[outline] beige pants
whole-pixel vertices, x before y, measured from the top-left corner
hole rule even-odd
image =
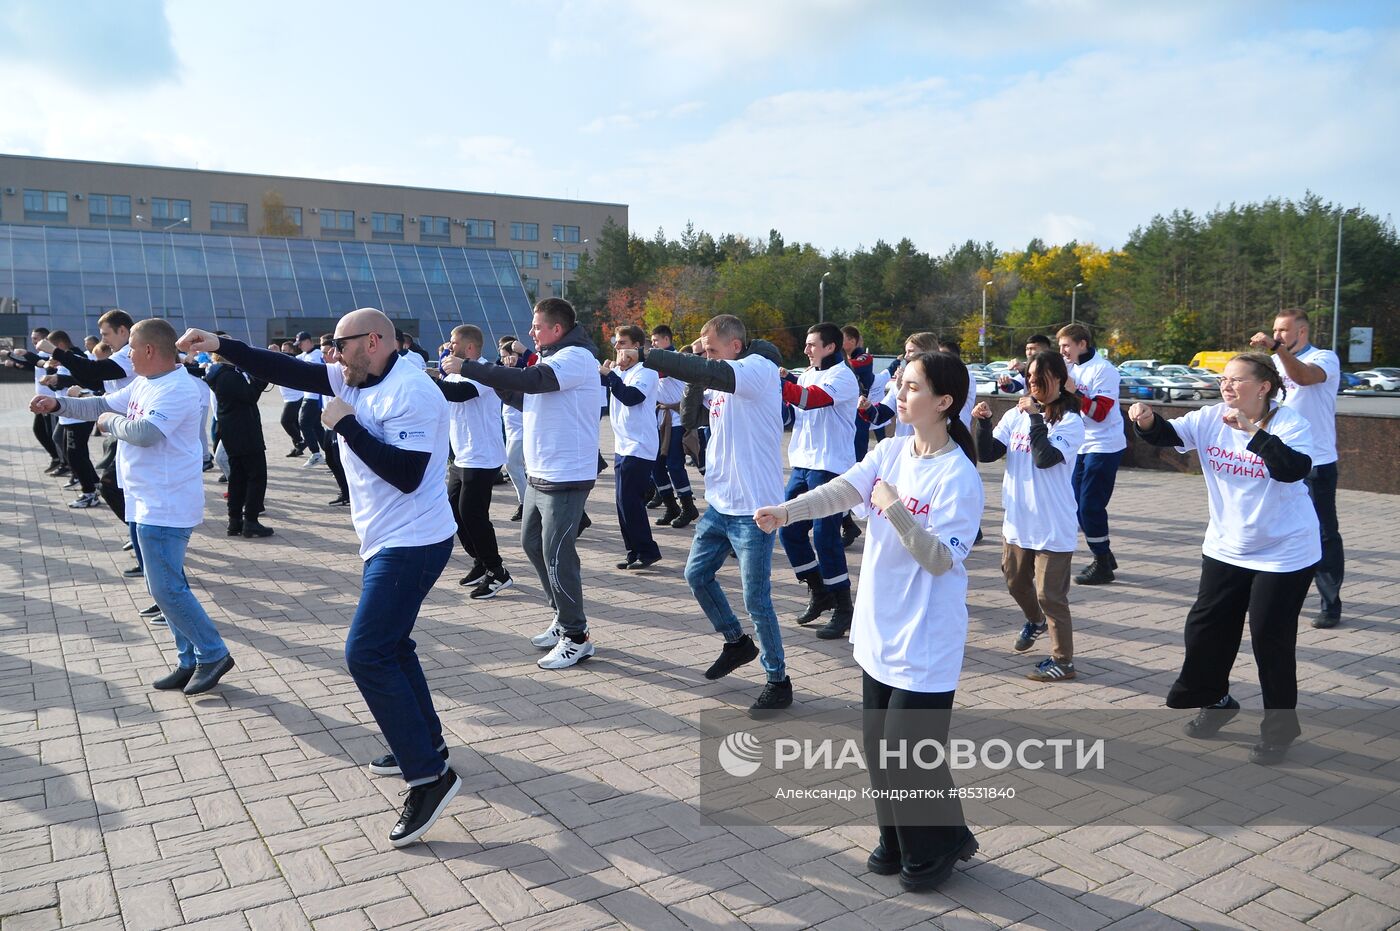
[[[1025,549],[1003,542],[1002,570],[1009,592],[1029,620],[1035,623],[1048,623],[1052,658],[1059,663],[1067,663],[1073,660],[1073,646],[1069,596],[1072,553]]]

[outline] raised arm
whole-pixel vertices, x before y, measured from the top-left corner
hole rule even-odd
[[[524,394],[538,394],[559,391],[560,385],[557,374],[551,366],[543,363],[523,368],[495,365],[478,361],[462,360],[459,371],[465,377],[498,390],[517,392]]]
[[[664,375],[676,377],[687,383],[688,387],[695,387],[733,393],[736,387],[736,378],[734,368],[722,361],[706,359],[696,355],[667,350],[652,350],[643,361],[643,365]]]
[[[329,396],[332,392],[325,364],[305,362],[280,352],[274,352],[250,346],[230,337],[218,337],[216,346],[211,351],[216,351],[231,363],[256,378],[282,386]],[[189,333],[182,340],[188,339]]]

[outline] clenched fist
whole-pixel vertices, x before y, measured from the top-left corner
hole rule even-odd
[[[901,500],[897,487],[890,484],[881,479],[877,479],[871,493],[871,503],[877,508],[882,511],[886,510],[893,506],[898,504]]]
[[[1150,406],[1141,402],[1136,402],[1130,408],[1128,412],[1129,417],[1141,428],[1146,429],[1150,426],[1156,414]]]
[[[990,419],[992,416],[992,411],[989,405],[986,401],[980,401],[974,407],[971,412],[971,416],[976,419]]]
[[[32,398],[29,407],[31,413],[46,415],[54,413],[58,410],[59,403],[55,398],[46,396],[37,396]]]
[[[1252,436],[1259,431],[1259,426],[1249,416],[1234,408],[1226,410],[1222,417],[1223,422],[1232,428]]]
[[[177,348],[184,352],[195,355],[202,353],[214,353],[218,351],[220,343],[219,336],[209,331],[190,327],[177,342]]]
[[[463,359],[454,355],[450,355],[442,360],[439,367],[442,373],[450,375],[456,375],[461,373]]]
[[[1031,396],[1023,396],[1018,399],[1017,405],[1018,410],[1024,413],[1036,413],[1040,410],[1039,405]]]
[[[322,422],[328,428],[333,430],[338,422],[345,417],[354,415],[354,408],[339,397],[333,397],[325,404],[322,415]]]
[[[760,507],[754,514],[754,520],[757,526],[765,533],[772,533],[788,523],[787,509],[784,505]]]
[[[1258,332],[1251,337],[1250,342],[1251,348],[1261,350],[1266,352],[1272,350],[1275,344],[1275,340],[1272,335],[1262,332]]]

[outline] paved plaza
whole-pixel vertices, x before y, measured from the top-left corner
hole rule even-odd
[[[560,928],[1005,928],[1388,928],[1400,921],[1400,830],[1008,827],[980,830],[981,852],[936,894],[903,894],[897,879],[866,872],[873,828],[724,828],[703,823],[696,811],[700,711],[749,705],[763,686],[757,663],[715,683],[700,675],[720,647],[681,578],[691,532],[658,530],[664,560],[654,571],[621,572],[611,469],[599,478],[581,548],[596,658],[568,671],[540,671],[528,639],[550,620],[519,541],[510,486],[497,487],[493,514],[517,587],[486,603],[466,599],[460,550],[426,603],[415,634],[464,788],[422,844],[394,851],[385,839],[401,805],[402,781],[370,775],[364,765],[384,747],[344,665],[343,641],[359,588],[360,561],[347,510],[324,506],[336,491],[329,471],[286,458],[274,391],[262,403],[270,466],[266,541],[225,537],[221,487],[208,472],[208,520],[193,536],[187,566],[193,586],[228,640],[238,665],[215,692],[192,699],[147,685],[174,660],[169,634],[136,616],[149,599],[140,580],[123,579],[125,532],[106,507],[73,512],[30,433],[27,385],[0,385],[0,836],[0,931],[48,928]],[[1036,654],[1014,655],[1009,646],[1022,622],[999,577],[1000,467],[985,467],[987,541],[970,556],[970,630],[959,707],[1158,708],[1181,663],[1181,624],[1195,593],[1207,506],[1200,476],[1124,470],[1111,509],[1120,582],[1072,592],[1078,681],[1039,686],[1023,678]],[[1348,558],[1343,627],[1314,631],[1315,594],[1306,606],[1298,649],[1301,704],[1400,703],[1400,498],[1341,490],[1338,501]],[[847,641],[822,641],[790,622],[806,599],[777,551],[774,588],[798,704],[816,697],[860,702],[860,677]],[[1232,693],[1258,708],[1258,686],[1245,639]],[[731,560],[721,579],[737,601],[737,572]]]

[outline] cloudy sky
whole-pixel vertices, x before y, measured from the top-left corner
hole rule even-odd
[[[1400,13],[1394,3],[1331,3],[1066,0],[986,0],[979,4],[925,0],[556,0],[374,3],[351,0],[0,0],[0,151],[625,202],[635,231],[677,233],[688,219],[709,230],[765,235],[769,227],[829,250],[906,237],[934,253],[971,237],[1015,249],[1035,237],[1116,245],[1155,213],[1312,192],[1386,216],[1393,212],[1400,179]]]

